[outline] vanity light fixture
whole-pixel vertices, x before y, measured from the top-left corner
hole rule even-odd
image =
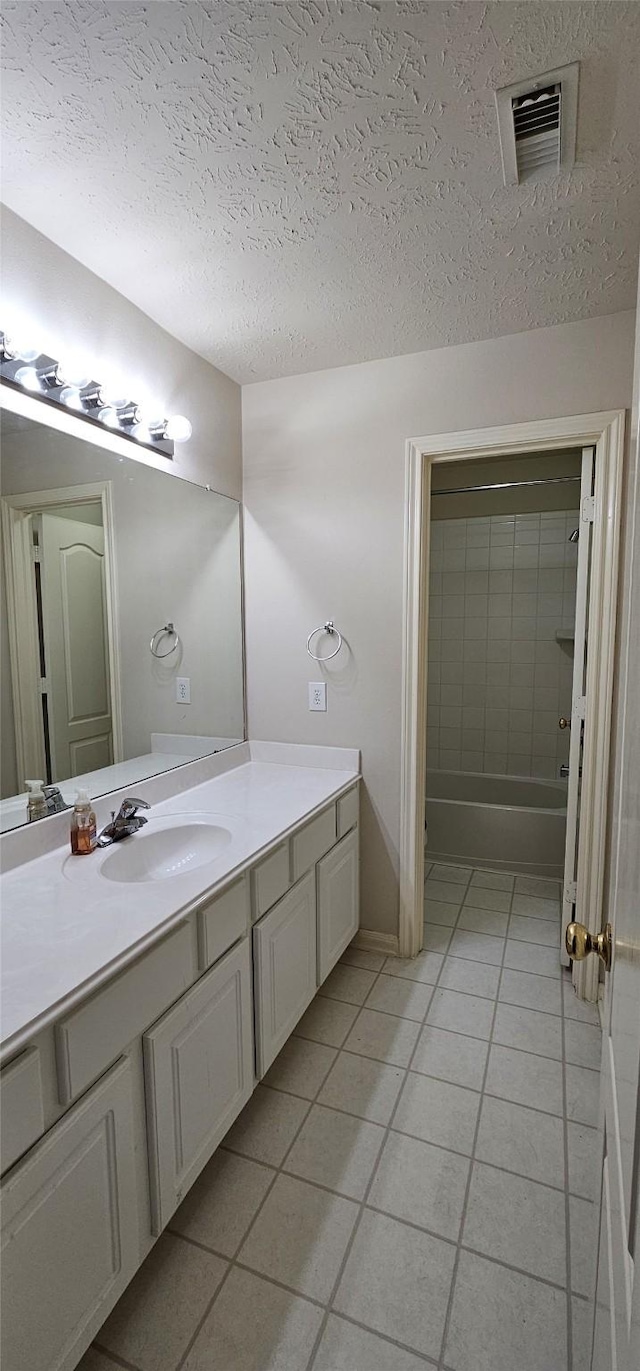
[[[101,382],[91,379],[83,369],[81,359],[71,358],[58,361],[27,341],[11,334],[0,331],[0,378],[11,385],[30,392],[47,403],[54,403],[70,409],[89,421],[114,430],[136,443],[169,457],[173,456],[174,444],[186,441],[192,436],[192,424],[182,415],[163,417],[148,406],[138,404],[122,392],[123,383],[118,377]]]

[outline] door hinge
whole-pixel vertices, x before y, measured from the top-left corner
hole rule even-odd
[[[573,714],[576,719],[584,721],[586,714],[586,695],[575,697],[573,708]]]
[[[32,559],[34,563],[40,563],[41,559],[39,546],[33,543],[32,548]]]
[[[581,514],[582,521],[589,523],[594,523],[595,519],[595,496],[587,496],[582,499]]]
[[[568,881],[565,885],[565,889],[564,893],[566,901],[574,905],[575,905],[577,897],[577,881]]]

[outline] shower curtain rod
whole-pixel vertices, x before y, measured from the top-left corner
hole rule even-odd
[[[464,487],[441,489],[432,489],[431,496],[439,496],[488,491],[497,491],[525,487],[532,487],[571,482],[580,482],[581,476],[562,476],[554,478],[544,478]]]

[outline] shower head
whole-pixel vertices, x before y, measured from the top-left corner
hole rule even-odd
[[[576,543],[579,539],[579,528],[575,528],[569,536],[568,542],[572,543]]]

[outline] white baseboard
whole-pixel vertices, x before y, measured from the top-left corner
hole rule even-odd
[[[387,956],[398,956],[398,935],[360,928],[351,945],[354,948],[364,951],[383,954]]]

